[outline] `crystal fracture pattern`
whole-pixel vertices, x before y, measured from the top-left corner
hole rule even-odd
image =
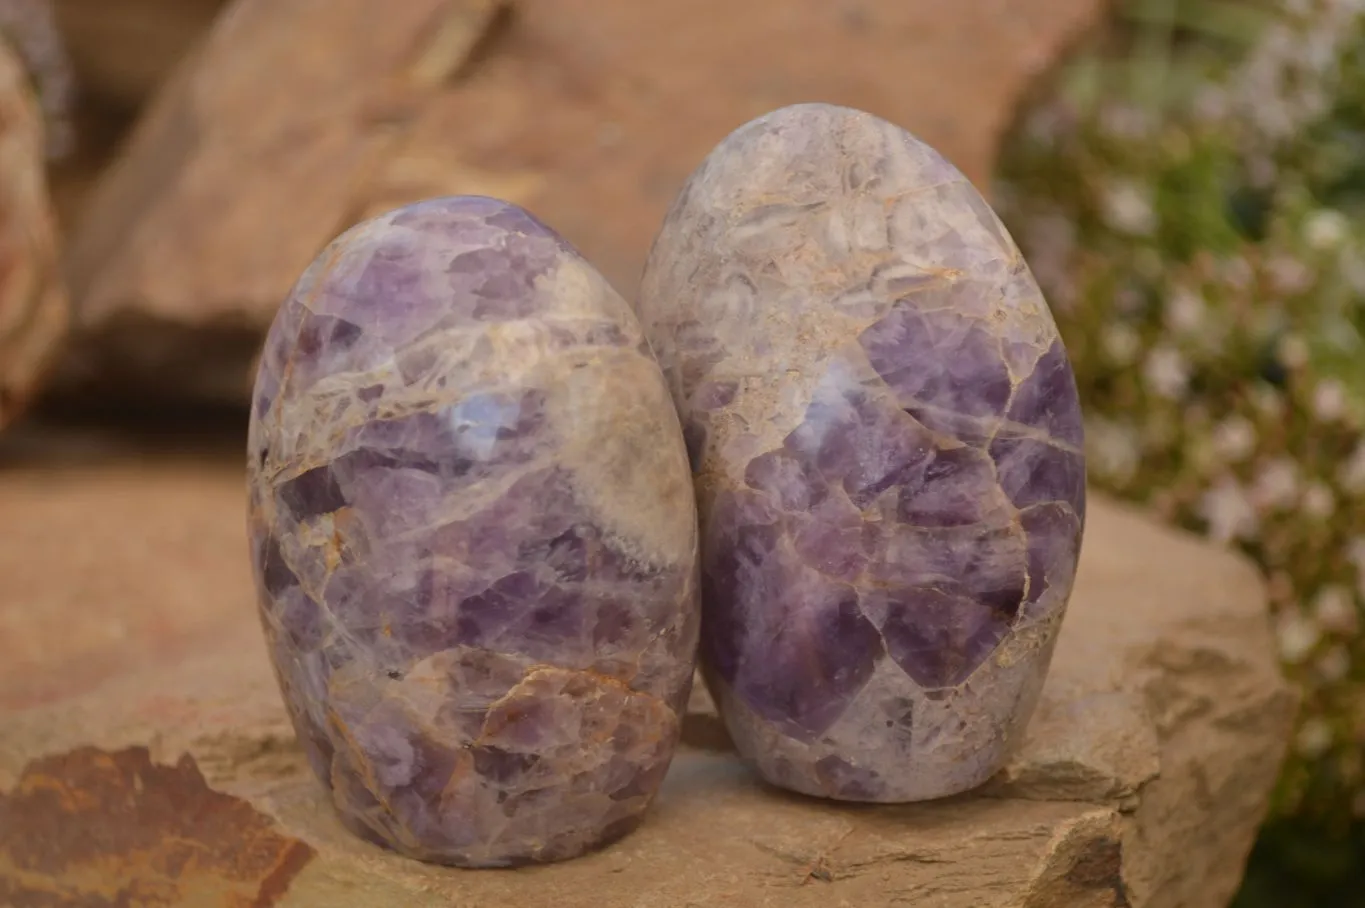
[[[911,135],[866,113],[824,105],[799,105],[764,116],[735,131],[699,166],[673,205],[648,261],[639,311],[679,408],[695,475],[702,520],[703,668],[740,752],[773,783],[809,794],[849,800],[906,801],[949,795],[981,784],[1002,764],[1033,711],[1071,589],[1084,523],[1085,492],[1081,418],[1073,374],[1047,305],[1018,250],[992,211],[956,169]]]
[[[302,276],[270,331],[257,380],[249,441],[250,529],[263,626],[284,698],[309,758],[347,825],[360,834],[417,858],[468,866],[494,866],[567,858],[630,831],[653,798],[674,752],[692,677],[698,632],[696,519],[685,448],[664,380],[629,307],[579,255],[529,214],[504,202],[466,197],[423,202],[362,223],[336,240]]]

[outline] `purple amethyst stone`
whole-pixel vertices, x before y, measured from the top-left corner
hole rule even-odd
[[[781,109],[741,127],[714,150],[687,182],[666,220],[646,267],[639,310],[684,422],[702,520],[703,670],[736,745],[769,781],[799,792],[838,799],[897,802],[948,796],[981,784],[1005,762],[1034,709],[1071,589],[1081,543],[1086,498],[1082,422],[1072,370],[1048,307],[1019,251],[993,212],[963,176],[931,148],[889,123],[855,110],[813,103]]]
[[[257,379],[249,439],[250,527],[261,619],[285,702],[312,765],[351,830],[416,858],[465,866],[496,866],[567,858],[626,833],[639,822],[672,760],[691,683],[698,634],[696,521],[686,453],[665,382],[629,307],[573,249],[524,210],[492,199],[460,197],[414,204],[358,225],[333,242],[304,273],[270,330]]]

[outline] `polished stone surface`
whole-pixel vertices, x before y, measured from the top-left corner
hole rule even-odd
[[[670,763],[691,684],[698,633],[695,514],[685,450],[665,383],[629,307],[572,248],[522,209],[491,199],[460,197],[419,203],[360,224],[336,240],[303,275],[270,331],[257,380],[249,441],[250,530],[263,625],[285,700],[312,764],[351,829],[417,858],[475,867],[567,858],[625,833],[639,821]]]
[[[1085,479],[1081,415],[1072,371],[1048,307],[1015,244],[978,192],[944,158],[903,130],[862,112],[824,105],[798,105],[759,118],[731,134],[690,177],[666,219],[646,269],[638,309],[680,411],[697,484],[702,523],[703,666],[737,746],[771,782],[810,794],[850,800],[903,801],[948,795],[983,783],[1005,761],[1033,710],[1072,585],[1084,523]]]

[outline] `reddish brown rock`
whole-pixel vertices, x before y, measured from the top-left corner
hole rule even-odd
[[[1099,0],[994,0],[970,4],[885,0],[833,4],[819,0],[610,2],[519,0],[512,14],[498,17],[493,0],[412,0],[380,9],[368,0],[239,0],[161,93],[95,197],[73,244],[68,266],[88,344],[85,375],[151,376],[187,393],[245,399],[252,350],[296,275],[330,238],[363,216],[429,196],[487,193],[527,207],[564,235],[628,297],[666,207],[688,173],[721,137],[755,115],[784,104],[818,99],[861,107],[904,126],[940,149],[981,187],[989,176],[996,141],[1026,83],[1099,14]]]
[[[315,856],[312,847],[276,831],[270,819],[245,801],[210,789],[193,758],[185,754],[173,766],[153,764],[144,746],[109,752],[87,747],[38,759],[25,768],[12,792],[0,795],[0,903],[18,906],[72,905],[124,904],[231,906],[246,905],[269,908],[285,893],[294,876]]]
[[[45,136],[42,114],[33,96],[27,74],[7,47],[0,41],[0,428],[15,420],[39,389],[66,334],[69,319],[66,295],[57,275],[57,238],[44,174]]]

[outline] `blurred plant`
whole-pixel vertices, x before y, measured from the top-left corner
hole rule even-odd
[[[74,79],[71,65],[54,14],[50,0],[0,0],[0,36],[17,54],[34,84],[35,93],[43,110],[47,129],[46,138],[49,158],[61,158],[71,150],[72,140],[71,114]]]
[[[1275,800],[1274,816],[1342,842],[1365,818],[1365,425],[1365,0],[1296,0],[1282,4],[1201,0],[1122,0],[1119,25],[1082,54],[1044,98],[1029,106],[1005,149],[996,199],[1050,298],[1073,358],[1089,418],[1090,471],[1095,485],[1153,507],[1175,522],[1242,549],[1258,562],[1268,579],[1282,661],[1305,695],[1300,722]]]

